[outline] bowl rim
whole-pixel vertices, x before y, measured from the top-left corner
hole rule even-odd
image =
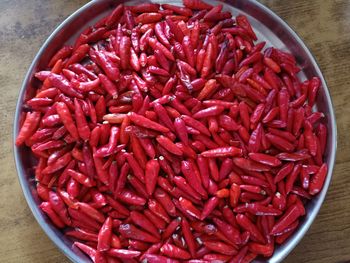
[[[80,262],[80,257],[75,253],[72,250],[55,232],[52,227],[47,224],[39,207],[35,205],[34,198],[30,191],[27,180],[24,175],[24,170],[20,159],[19,148],[14,144],[19,131],[19,124],[22,111],[22,103],[27,87],[29,81],[32,76],[32,72],[37,62],[53,39],[70,23],[78,16],[91,6],[95,5],[100,0],[94,0],[82,6],[61,22],[52,32],[44,42],[35,56],[28,69],[21,86],[16,105],[13,123],[13,150],[16,169],[18,178],[27,203],[32,213],[42,229],[49,238],[59,249],[67,257],[73,262]],[[321,71],[317,61],[309,49],[300,37],[289,24],[273,11],[260,2],[253,0],[246,0],[261,9],[270,16],[277,20],[294,38],[306,53],[314,67],[317,74],[321,81],[325,94],[326,102],[329,106],[329,127],[332,131],[332,135],[327,143],[331,143],[329,157],[328,170],[326,180],[322,189],[318,196],[318,200],[302,226],[292,235],[293,239],[284,249],[282,253],[272,261],[273,257],[268,259],[269,262],[280,262],[290,253],[306,234],[319,212],[329,188],[332,177],[335,164],[337,148],[337,128],[334,110],[334,106],[327,83]]]

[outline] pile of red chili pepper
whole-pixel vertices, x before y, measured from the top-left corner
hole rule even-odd
[[[42,199],[41,208],[56,226],[74,241],[74,245],[85,253],[95,262],[214,262],[249,262],[258,256],[269,257],[273,254],[275,246],[284,242],[293,234],[305,213],[304,204],[321,190],[327,173],[327,166],[323,160],[327,135],[324,114],[313,109],[321,81],[317,77],[304,81],[299,80],[297,75],[300,70],[293,55],[259,42],[246,17],[242,14],[234,17],[220,5],[212,6],[200,0],[183,0],[184,7],[167,4],[146,3],[134,6],[119,5],[106,17],[83,31],[72,46],[64,46],[53,56],[46,69],[34,75],[41,81],[34,97],[25,101],[22,124],[16,142],[16,146],[27,145],[38,160],[35,170],[38,196]]]

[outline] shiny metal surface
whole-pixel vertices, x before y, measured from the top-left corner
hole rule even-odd
[[[295,55],[302,70],[300,78],[309,78],[313,76],[319,76],[322,82],[322,88],[318,97],[316,106],[326,114],[329,133],[325,159],[328,164],[329,169],[327,178],[323,190],[306,206],[307,214],[299,228],[287,242],[276,248],[275,253],[267,262],[281,262],[303,237],[315,218],[323,202],[330,183],[335,159],[337,139],[337,131],[331,98],[326,83],[314,58],[307,48],[293,30],[282,20],[270,10],[255,0],[229,0],[224,2],[224,9],[231,11],[235,15],[242,13],[246,14],[251,22],[260,40],[265,40],[268,44],[290,52]],[[40,49],[33,61],[23,82],[17,105],[14,123],[14,139],[17,136],[22,108],[21,106],[26,97],[30,96],[39,83],[32,77],[36,71],[44,69],[52,55],[65,43],[69,43],[87,26],[93,23],[112,9],[119,2],[114,0],[101,0],[90,2],[71,15],[53,32]],[[37,208],[40,202],[35,189],[35,182],[33,178],[33,172],[31,168],[35,161],[26,147],[14,147],[14,153],[19,179],[28,204],[38,222],[49,237],[72,262],[89,262],[88,258],[77,249],[71,247],[71,242],[58,230],[52,225],[47,217]],[[165,3],[169,1],[158,0],[153,2]],[[130,4],[140,2],[131,0]],[[180,1],[176,0],[171,2],[180,3]],[[259,258],[256,262],[263,262]],[[214,4],[220,2],[210,1]]]

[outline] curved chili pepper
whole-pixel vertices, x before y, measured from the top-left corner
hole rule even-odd
[[[205,246],[212,251],[218,252],[218,253],[226,255],[232,256],[236,254],[237,254],[237,250],[232,246],[226,244],[222,242],[206,241],[204,242],[204,246]]]
[[[155,26],[154,31],[158,39],[162,44],[168,48],[170,48],[170,44],[167,37],[166,36],[163,29],[163,26],[162,26],[164,22],[158,22],[160,23],[156,23]]]
[[[108,216],[101,228],[98,235],[98,239],[97,250],[100,251],[106,251],[110,249],[112,233],[112,218]]]

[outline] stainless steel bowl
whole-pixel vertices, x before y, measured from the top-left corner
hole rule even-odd
[[[295,55],[302,70],[300,74],[301,78],[309,78],[316,75],[322,80],[322,86],[317,101],[317,108],[325,112],[329,134],[325,159],[329,167],[326,182],[321,192],[306,205],[307,212],[298,229],[284,244],[276,248],[275,253],[267,262],[281,262],[298,243],[305,234],[314,220],[323,202],[330,183],[336,154],[337,134],[335,118],[331,98],[326,83],[314,58],[306,46],[294,31],[279,17],[266,7],[254,0],[229,0],[220,2],[211,1],[215,4],[224,2],[224,8],[234,14],[243,13],[248,16],[260,40],[265,40],[270,45],[290,52]],[[33,76],[36,71],[44,69],[52,56],[63,44],[71,42],[83,29],[92,24],[107,13],[121,1],[111,0],[99,0],[90,2],[68,17],[47,39],[35,57],[25,77],[18,99],[14,123],[14,139],[17,137],[23,103],[26,97],[31,95],[39,83]],[[36,191],[32,167],[35,161],[28,148],[14,146],[15,161],[19,178],[25,197],[32,212],[39,224],[49,237],[66,256],[73,262],[88,262],[88,258],[76,248],[72,248],[72,242],[57,229],[52,224],[43,212],[38,207],[40,201]],[[135,4],[142,1],[131,1],[127,4]],[[156,0],[153,2],[165,3],[165,0]],[[175,0],[174,3],[180,3],[180,0]]]

